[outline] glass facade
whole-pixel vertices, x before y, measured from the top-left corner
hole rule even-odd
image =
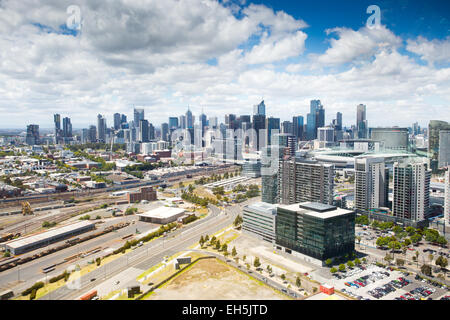
[[[307,210],[303,210],[293,211],[280,207],[277,209],[276,226],[276,244],[300,253],[323,261],[327,259],[351,254],[354,250],[355,232],[355,212],[350,212],[347,214],[338,215],[328,218],[322,218],[309,214]]]

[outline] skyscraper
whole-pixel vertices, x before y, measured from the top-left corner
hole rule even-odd
[[[60,144],[62,141],[62,137],[61,122],[61,118],[60,114],[54,114],[55,135],[55,142],[56,144]]]
[[[64,142],[66,143],[71,140],[72,140],[72,128],[71,119],[67,117],[63,118],[63,134]]]
[[[304,120],[303,116],[294,116],[293,119],[292,124],[293,122],[293,132],[292,132],[296,137],[298,141],[302,141],[304,138],[304,134],[303,130],[304,124]]]
[[[188,107],[188,109],[186,113],[186,128],[188,129],[192,129],[194,126],[194,118],[192,113]]]
[[[179,128],[179,122],[177,117],[169,117],[169,130],[175,130]]]
[[[253,118],[253,129],[255,130],[257,137],[256,136],[256,141],[257,143],[256,148],[258,151],[265,147],[267,143],[267,134],[264,130],[266,129],[266,121],[265,115],[254,115]],[[264,132],[265,134],[262,133]]]
[[[139,121],[145,119],[144,109],[140,108],[134,108],[134,127],[138,127],[139,125]]]
[[[143,119],[139,121],[139,127],[138,136],[138,140],[141,142],[149,142],[149,124],[148,120]]]
[[[272,142],[272,137],[275,133],[276,134],[280,133],[280,118],[279,118],[270,117],[266,119],[266,123],[265,127],[267,128],[267,131],[268,139],[267,139],[269,146]]]
[[[323,127],[325,123],[325,111],[322,104],[321,104],[320,100],[312,100],[310,103],[310,112],[307,116],[307,140],[313,140],[317,138],[317,130],[319,127]]]
[[[366,105],[360,104],[357,107],[357,117],[356,126],[357,134],[357,138],[362,139],[366,139],[367,135],[368,125],[366,117]]]
[[[413,221],[421,221],[428,218],[429,210],[429,200],[431,173],[427,163],[420,159],[412,159],[394,163],[394,169],[393,182],[394,182],[392,211],[393,216]]]
[[[444,216],[445,224],[450,225],[450,167],[449,165],[446,169],[445,173],[445,190],[444,211]]]
[[[163,123],[161,126],[161,138],[163,141],[167,141],[168,143],[169,139],[169,127],[168,123]]]
[[[115,113],[114,116],[114,128],[115,130],[119,130],[121,127],[121,114],[117,113]]]
[[[450,130],[441,130],[439,133],[439,144],[438,163],[438,167],[441,168],[445,167],[450,166]]]
[[[266,108],[264,100],[262,102],[257,105],[254,106],[254,115],[260,115],[265,116],[266,114]]]
[[[438,170],[439,163],[439,139],[440,137],[439,132],[442,130],[450,130],[450,123],[443,121],[435,120],[431,120],[429,124],[428,131],[429,142],[428,145],[428,152],[430,155],[431,161],[430,165],[434,173]]]
[[[384,158],[366,157],[357,157],[355,160],[355,209],[361,212],[366,212],[370,210],[387,206],[388,201],[389,179],[389,169],[385,167]]]
[[[97,139],[97,130],[96,126],[92,125],[89,127],[88,134],[88,142],[93,143],[95,143]]]
[[[336,124],[335,128],[337,131],[341,131],[343,128],[342,123],[343,125],[342,118],[342,113],[338,112],[337,111],[336,120]]]
[[[290,121],[283,121],[282,123],[282,127],[281,132],[284,133],[289,134],[293,134],[293,123]]]
[[[280,204],[292,204],[309,201],[314,202],[318,202],[331,205],[333,201],[334,175],[334,164],[321,164],[316,161],[306,160],[298,158],[294,158],[290,160],[280,161],[280,165],[278,175],[278,191]]]
[[[106,127],[107,127],[106,123],[106,119],[100,114],[98,114],[97,119],[97,141],[100,142],[105,143],[106,141]]]

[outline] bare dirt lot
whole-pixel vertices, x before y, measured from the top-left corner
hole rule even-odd
[[[182,300],[186,299],[193,300],[278,300],[287,299],[272,289],[241,272],[215,259],[209,259],[205,260],[201,260],[164,286],[156,290],[149,298],[152,300]]]

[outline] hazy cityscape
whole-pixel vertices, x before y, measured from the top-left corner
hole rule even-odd
[[[446,32],[432,22],[425,33],[423,24],[412,32],[382,5],[363,2],[350,10],[356,21],[339,28],[344,22],[335,17],[317,28],[317,5],[256,4],[243,1],[182,1],[173,4],[173,10],[161,2],[148,1],[147,7],[122,1],[106,4],[103,12],[90,2],[49,4],[47,8],[55,15],[47,17],[30,1],[32,15],[23,14],[13,22],[0,22],[0,40],[7,49],[0,67],[2,121],[0,127],[0,300],[446,300],[450,299],[448,263],[450,232],[450,64],[449,20],[444,17],[439,22]],[[0,16],[19,12],[23,5],[7,1],[0,3]],[[435,20],[442,10],[416,4],[427,20]],[[147,39],[139,13],[156,18]],[[217,309],[194,309],[189,305],[182,315],[214,314]],[[123,17],[117,25],[104,24],[108,13]],[[55,57],[40,56],[40,43],[46,43]],[[71,59],[74,75],[66,75],[64,64]],[[180,18],[173,26],[160,14],[165,11],[170,18]],[[35,44],[27,55],[23,37]],[[209,18],[190,21],[200,10]],[[338,34],[323,47],[325,35]],[[264,314],[261,308],[252,310],[252,315]],[[34,75],[26,75],[35,63]]]

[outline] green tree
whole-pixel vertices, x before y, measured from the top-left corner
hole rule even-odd
[[[236,248],[234,247],[233,247],[232,251],[232,255],[234,258],[237,254]]]
[[[443,247],[447,244],[447,240],[446,239],[444,236],[441,235],[437,237],[436,241],[439,245]]]
[[[355,266],[356,265],[360,265],[361,263],[361,262],[357,257],[354,261]]]
[[[325,263],[328,267],[332,264],[332,260],[331,259],[327,259],[325,262]]]
[[[333,274],[337,272],[338,270],[334,267],[333,266],[330,270],[331,273]],[[344,268],[345,270],[345,265]]]
[[[425,264],[421,266],[421,272],[426,275],[431,277],[432,275],[432,269],[430,265],[426,264]]]
[[[435,260],[435,264],[441,267],[441,269],[445,269],[446,268],[448,264],[448,260],[441,255]]]
[[[259,268],[261,264],[259,258],[260,257],[255,257],[254,263],[254,267],[257,268]]]
[[[224,243],[221,248],[221,251],[226,252],[227,252],[228,248],[227,244],[225,243]]]
[[[287,275],[283,274],[279,277],[284,281],[286,280],[286,276]]]
[[[339,267],[339,271],[344,272],[346,268],[344,264],[340,264]]]
[[[350,268],[353,268],[354,267],[354,263],[350,260],[347,262],[347,266]]]
[[[215,245],[216,250],[220,250],[221,247],[220,240],[218,240],[215,242],[216,246]]]
[[[199,243],[202,248],[204,244],[205,242],[205,238],[204,240],[203,234],[200,238]]]
[[[411,240],[413,244],[417,244],[418,243],[422,240],[422,236],[419,234],[417,233],[413,235],[410,237],[410,241]]]
[[[300,277],[297,276],[296,281],[296,285],[299,289],[301,286],[301,281]]]
[[[396,260],[396,264],[399,266],[404,266],[405,262],[405,260],[403,259],[397,258]]]

